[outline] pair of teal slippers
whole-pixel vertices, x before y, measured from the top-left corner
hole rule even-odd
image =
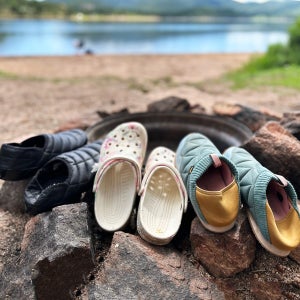
[[[200,221],[205,228],[213,232],[224,232],[230,230],[234,225],[241,206],[246,207],[249,221],[254,234],[262,246],[271,253],[280,256],[286,256],[300,244],[300,215],[296,193],[290,182],[280,175],[276,175],[262,165],[247,151],[238,147],[230,147],[222,154],[212,142],[205,136],[199,133],[192,133],[183,138],[178,147],[176,154],[176,166],[181,175],[194,209]]]

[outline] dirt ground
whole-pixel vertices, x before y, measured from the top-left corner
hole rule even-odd
[[[212,105],[216,102],[222,101],[238,103],[255,107],[264,107],[280,113],[300,108],[300,94],[292,90],[276,89],[268,87],[257,90],[249,89],[234,91],[223,81],[218,80],[224,73],[239,67],[251,58],[249,54],[211,54],[207,55],[129,56],[92,56],[0,58],[0,105],[1,109],[0,144],[20,137],[43,132],[50,132],[66,121],[101,110],[112,112],[126,107],[132,112],[145,110],[148,104],[164,97],[173,95],[187,99],[192,104],[201,104],[210,112]]]
[[[208,54],[210,55],[126,56],[92,56],[0,58],[0,144],[15,140],[21,140],[28,136],[48,132],[52,132],[61,125],[73,119],[91,115],[98,111],[114,112],[126,107],[131,112],[144,111],[149,103],[171,95],[187,99],[192,105],[201,104],[210,113],[214,103],[222,101],[247,105],[255,108],[263,107],[280,114],[287,111],[300,109],[300,93],[292,90],[264,87],[257,90],[247,89],[235,91],[223,80],[218,79],[227,72],[239,67],[251,58],[251,54]],[[5,257],[11,252],[18,248],[18,244],[21,237],[20,232],[26,221],[22,216],[11,211],[7,212],[0,206],[0,271]],[[4,183],[0,181],[0,187]]]

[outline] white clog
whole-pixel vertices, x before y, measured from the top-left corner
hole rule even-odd
[[[160,245],[168,244],[173,238],[179,229],[181,222],[183,213],[187,208],[187,193],[180,175],[175,166],[175,153],[167,148],[163,147],[156,147],[151,153],[147,161],[144,176],[139,194],[141,196],[138,210],[137,225],[137,229],[141,237],[145,240],[153,244]]]
[[[141,168],[145,157],[148,139],[146,130],[142,124],[135,122],[128,122],[120,125],[110,132],[105,139],[101,148],[98,169],[95,177],[93,190],[95,193],[95,200],[94,207],[96,220],[101,228],[107,231],[112,232],[122,229],[127,223],[130,217],[135,201],[137,191],[140,189],[141,181]]]

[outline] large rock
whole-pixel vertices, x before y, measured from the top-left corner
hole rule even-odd
[[[281,121],[280,124],[285,128],[293,135],[299,140],[300,140],[300,111],[296,111],[298,112],[294,112],[284,113]]]
[[[147,110],[150,112],[159,112],[176,111],[181,112],[185,111],[189,111],[191,107],[189,102],[185,99],[174,96],[170,96],[154,102],[148,105]]]
[[[224,102],[218,102],[213,105],[213,111],[216,115],[230,117],[237,121],[238,121],[244,124],[248,127],[254,132],[263,126],[267,122],[273,120],[277,121],[280,120],[280,117],[271,112],[266,111],[262,111],[256,110],[252,108],[238,104],[232,104]]]
[[[186,299],[224,299],[223,293],[219,290],[215,284],[211,282],[211,278],[200,265],[195,267],[188,258],[170,246],[166,247],[153,246],[143,241],[140,237],[122,232],[116,232],[113,238],[110,250],[94,281],[89,284],[83,294],[83,299]]]
[[[9,266],[6,270],[7,273],[15,274],[15,277],[10,275],[10,280],[5,288],[4,293],[9,295],[14,299],[32,299],[36,297],[38,299],[72,299],[71,295],[77,286],[84,282],[84,278],[93,269],[94,265],[91,253],[90,242],[90,236],[88,231],[87,216],[87,206],[84,202],[80,204],[67,205],[54,208],[52,212],[43,213],[32,218],[28,221],[25,228],[25,232],[21,246],[21,252],[18,263],[14,266]]]
[[[257,243],[256,259],[247,270],[229,278],[217,278],[216,282],[220,288],[224,291],[226,299],[231,299],[235,300],[244,299],[256,299],[261,300],[286,299],[295,300],[300,299],[300,266],[295,262],[287,257],[278,257],[268,252]]]
[[[14,213],[24,213],[25,211],[24,196],[24,192],[29,180],[27,178],[26,180],[18,181],[4,181],[0,190],[0,207],[4,210]]]
[[[190,236],[192,251],[196,259],[208,270],[210,274],[219,277],[228,277],[247,269],[254,260],[256,247],[256,241],[252,233],[245,213],[241,211],[238,217],[234,228],[227,232],[223,233],[214,233],[207,230],[203,227],[198,218],[195,218],[192,223]]]
[[[290,252],[289,256],[300,265],[300,246],[298,246],[295,250],[291,251],[291,254]]]
[[[20,248],[20,242],[22,239],[25,225],[27,220],[28,220],[28,216],[20,214],[10,213],[9,211],[5,211],[0,208],[0,230],[1,234],[0,235],[0,275],[3,269],[4,264],[14,260],[19,254]]]
[[[248,275],[250,292],[255,299],[269,300],[270,299],[300,299],[300,267],[294,262],[287,257],[283,258],[273,255],[262,249],[258,251],[254,267]]]
[[[300,195],[300,174],[299,170],[300,162],[300,142],[277,122],[269,122],[261,128],[253,137],[242,146],[244,148],[248,151],[264,166],[276,174],[280,174],[289,180],[293,185],[298,195]]]

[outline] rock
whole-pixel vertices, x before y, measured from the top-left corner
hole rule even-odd
[[[300,268],[298,264],[287,257],[278,257],[268,252],[257,243],[256,255],[256,259],[247,270],[229,278],[216,278],[215,282],[217,283],[218,287],[224,291],[226,299],[232,299],[236,300],[243,299],[294,299],[292,300],[300,299]]]
[[[55,133],[58,132],[79,128],[80,129],[85,130],[89,127],[93,125],[95,123],[101,121],[101,119],[97,111],[92,113],[86,114],[80,117],[75,119],[71,119],[59,125],[54,131]]]
[[[12,266],[7,268],[1,273],[0,280],[0,299],[9,299],[28,300],[37,300],[36,295],[29,274],[28,270],[20,267]]]
[[[94,281],[90,282],[82,294],[87,296],[83,299],[191,299],[224,299],[223,293],[219,290],[215,284],[211,282],[210,277],[201,266],[194,266],[188,258],[176,250],[172,249],[171,245],[163,247],[150,245],[137,236],[122,232],[116,232],[113,237],[110,250]]]
[[[90,246],[91,241],[88,230],[87,219],[87,205],[83,203],[78,204],[66,205],[54,208],[52,212],[42,213],[30,219],[25,226],[25,231],[21,246],[21,252],[18,264],[10,271],[17,275],[11,279],[5,291],[6,294],[14,295],[18,291],[18,299],[23,299],[34,296],[38,299],[72,299],[71,294],[77,286],[84,282],[84,278],[94,267]],[[24,284],[26,288],[21,288]]]
[[[276,121],[280,120],[280,117],[271,112],[263,111],[259,111],[243,105],[226,103],[227,102],[218,102],[213,105],[213,111],[216,115],[230,117],[237,121],[238,121],[244,124],[254,132],[263,126],[267,122],[272,120]]]
[[[2,186],[0,190],[0,207],[3,209],[13,213],[25,213],[24,192],[26,187],[29,181],[29,179],[25,179],[27,180],[17,181],[5,181]]]
[[[238,216],[235,227],[227,232],[221,234],[208,231],[202,226],[198,218],[195,218],[192,223],[190,236],[192,251],[196,259],[208,270],[211,275],[218,277],[228,277],[247,269],[254,260],[256,247],[256,241],[251,231],[245,212],[241,211]]]
[[[253,275],[250,279],[250,291],[251,293],[254,297],[254,299],[266,300],[275,299],[283,299],[282,289],[281,288],[281,284],[278,282],[263,280]]]
[[[5,263],[14,259],[19,253],[20,249],[19,245],[22,238],[23,237],[24,227],[26,223],[26,220],[28,220],[28,216],[26,215],[11,213],[7,211],[0,209],[0,228],[1,232],[0,237],[0,275],[2,271]]]
[[[298,112],[294,112],[284,113],[281,121],[280,124],[286,129],[299,140],[300,140],[300,111],[296,111]]]
[[[295,250],[291,251],[291,254],[290,252],[289,257],[293,259],[295,261],[300,265],[300,246],[298,246]]]
[[[174,96],[170,96],[154,102],[150,103],[147,108],[147,111],[152,112],[159,112],[176,111],[178,112],[189,111],[191,107],[188,101],[185,99]]]
[[[264,166],[276,174],[282,175],[292,183],[298,195],[300,195],[300,174],[299,170],[300,162],[300,142],[277,122],[268,122],[248,141],[241,147],[245,148],[250,153]]]
[[[201,105],[200,104],[196,104],[192,106],[191,106],[189,111],[192,113],[200,114],[204,114],[206,113],[206,109]]]
[[[300,299],[300,266],[287,257],[280,257],[273,255],[261,248],[257,252],[256,260],[253,267],[248,276],[249,286],[250,292],[255,299]]]
[[[126,108],[124,108],[120,110],[115,112],[109,113],[105,111],[97,111],[97,113],[101,119],[103,119],[107,117],[113,116],[126,115],[130,113],[128,109]]]

